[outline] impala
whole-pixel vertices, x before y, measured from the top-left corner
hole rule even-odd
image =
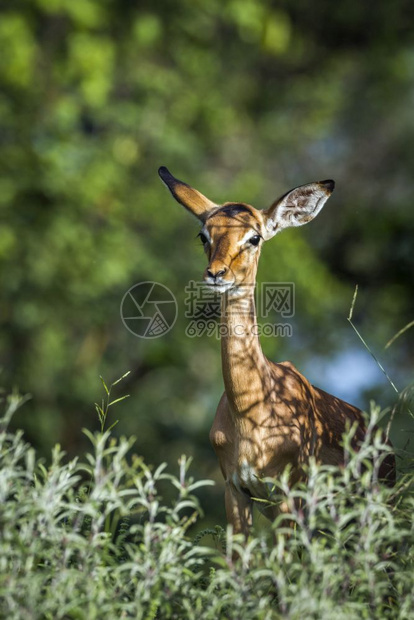
[[[334,189],[333,180],[310,183],[293,189],[277,200],[267,210],[258,210],[245,203],[233,202],[217,205],[199,192],[174,177],[165,167],[160,167],[159,175],[176,200],[200,220],[203,226],[199,235],[208,259],[208,265],[204,273],[205,284],[222,296],[221,323],[221,343],[222,369],[225,391],[220,400],[210,435],[210,439],[218,458],[225,483],[225,504],[227,518],[235,533],[242,532],[247,535],[251,525],[254,498],[268,498],[268,487],[263,479],[279,477],[286,467],[290,466],[290,480],[293,484],[304,476],[304,467],[312,456],[321,464],[343,465],[344,453],[341,443],[344,432],[354,423],[357,427],[355,438],[356,446],[365,436],[364,417],[359,409],[314,386],[289,362],[273,363],[264,356],[258,337],[254,297],[257,268],[262,244],[286,228],[300,226],[309,222],[319,213]],[[381,463],[379,476],[392,485],[395,477],[395,457],[389,452]],[[282,501],[279,506],[268,506],[264,512],[272,520],[281,511],[288,510]]]

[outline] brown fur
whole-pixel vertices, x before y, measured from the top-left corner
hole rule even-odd
[[[225,391],[220,401],[209,437],[217,455],[225,482],[225,501],[227,518],[234,531],[247,534],[252,521],[253,498],[267,498],[268,489],[262,478],[279,477],[287,465],[291,466],[291,483],[303,478],[303,468],[313,456],[319,463],[343,465],[344,455],[341,444],[343,433],[356,422],[355,447],[365,436],[363,413],[355,407],[315,387],[289,362],[273,363],[264,356],[257,334],[254,295],[257,268],[261,245],[253,246],[248,240],[256,234],[267,240],[284,227],[301,225],[314,218],[334,188],[333,181],[325,181],[296,188],[277,201],[265,212],[243,203],[227,203],[220,208],[201,194],[178,181],[167,172],[162,175],[165,182],[172,179],[170,188],[174,196],[202,221],[204,234],[210,241],[204,245],[209,263],[203,277],[212,287],[227,288],[222,302],[221,334],[222,367]],[[392,483],[395,477],[395,459],[389,454],[381,466],[380,476]],[[282,504],[265,510],[266,516],[272,519],[287,507]]]

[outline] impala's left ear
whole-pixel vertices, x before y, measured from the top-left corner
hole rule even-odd
[[[332,180],[325,180],[300,186],[290,191],[272,204],[270,208],[262,212],[265,225],[265,231],[263,236],[266,240],[271,238],[283,229],[292,226],[300,226],[305,224],[312,220],[318,214],[333,191],[336,183]]]

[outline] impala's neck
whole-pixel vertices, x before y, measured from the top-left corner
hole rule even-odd
[[[223,295],[221,315],[221,340],[222,366],[225,389],[228,400],[232,410],[238,415],[248,415],[263,399],[266,389],[268,364],[261,347],[258,335],[254,296],[254,286],[250,286],[244,297],[236,297],[229,295]]]

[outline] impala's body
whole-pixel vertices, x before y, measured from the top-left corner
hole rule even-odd
[[[333,190],[335,184],[329,180],[296,188],[278,200],[268,210],[260,211],[244,203],[228,203],[218,206],[190,187],[174,178],[166,168],[161,168],[159,174],[176,199],[201,220],[203,226],[200,234],[208,259],[208,266],[204,274],[206,285],[222,294],[221,333],[222,367],[225,391],[220,401],[210,434],[210,438],[219,460],[226,486],[225,497],[227,517],[235,531],[247,533],[252,519],[253,498],[268,499],[268,488],[263,478],[279,476],[289,464],[292,484],[303,476],[303,467],[312,455],[322,464],[343,464],[342,435],[356,422],[355,444],[362,440],[365,432],[362,411],[311,385],[290,362],[273,363],[264,356],[257,334],[254,293],[258,261],[262,242],[271,238],[285,227],[305,224],[317,215]],[[395,475],[394,457],[388,454],[382,464],[380,475],[391,483]],[[281,505],[276,508],[266,508],[266,515],[271,519],[285,506]]]

